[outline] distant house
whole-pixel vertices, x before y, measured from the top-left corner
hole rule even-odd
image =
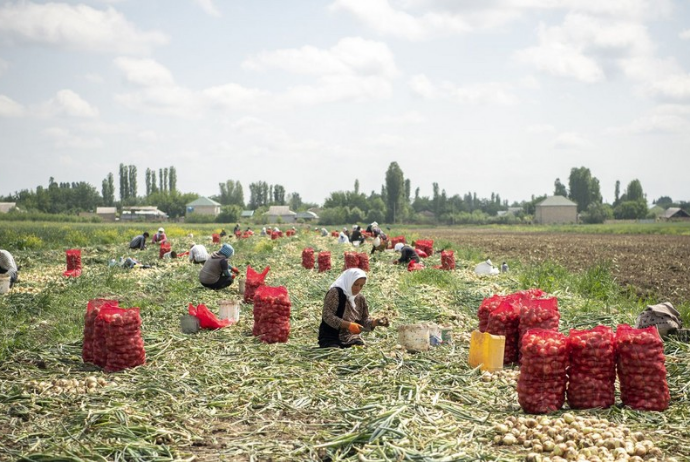
[[[507,210],[503,210],[497,211],[497,215],[498,217],[511,216],[516,216],[520,213],[524,211],[522,207],[508,207],[508,209]]]
[[[294,223],[296,220],[296,213],[289,210],[289,206],[270,206],[268,211],[264,213],[269,223],[273,223],[277,222],[279,218],[284,223]]]
[[[652,216],[656,218],[660,217],[664,214],[666,210],[662,207],[658,205],[648,206],[648,216]]]
[[[16,203],[14,202],[0,202],[0,213],[6,213],[10,211],[12,209],[16,207]]]
[[[298,212],[296,215],[296,219],[300,220],[300,219],[306,222],[308,222],[315,221],[319,219],[319,216],[315,213],[311,211],[305,211],[303,212]]]
[[[112,222],[116,221],[117,209],[116,207],[96,207],[96,215],[106,222]]]
[[[548,197],[538,204],[536,204],[535,211],[534,222],[541,224],[560,224],[577,223],[577,204],[562,196],[557,195]]]
[[[251,219],[253,216],[255,211],[253,210],[243,210],[241,213],[240,218],[243,219]]]
[[[662,214],[658,217],[665,220],[685,219],[690,218],[690,214],[689,214],[684,210],[680,208],[676,207],[670,207]]]
[[[132,206],[128,207],[123,207],[120,219],[122,221],[139,221],[158,222],[167,220],[168,215],[158,209],[154,206]]]
[[[213,200],[206,197],[201,197],[187,204],[186,205],[186,216],[193,214],[200,215],[209,215],[216,216],[220,214],[221,208],[221,204]]]

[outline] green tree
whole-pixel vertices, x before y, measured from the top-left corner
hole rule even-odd
[[[128,173],[128,182],[129,192],[128,197],[132,198],[132,199],[136,200],[137,196],[137,169],[135,165],[130,165],[126,168],[128,169],[127,175]]]
[[[145,172],[145,177],[146,197],[148,197],[151,193],[151,169],[147,168]]]
[[[176,190],[177,179],[176,170],[174,166],[170,166],[168,171],[169,179],[168,181],[169,185],[169,189],[171,192],[175,192]]]
[[[638,219],[645,218],[648,212],[646,202],[637,200],[639,201],[622,201],[614,210],[614,216],[619,219]]]
[[[239,222],[242,210],[241,206],[235,205],[228,205],[221,207],[221,211],[214,221],[217,223],[235,223]]]
[[[640,181],[636,179],[630,182],[627,187],[625,194],[625,199],[628,201],[646,201],[645,197]]]
[[[105,206],[114,206],[114,181],[113,174],[109,173],[102,183],[102,192],[103,202]]]
[[[129,197],[130,190],[129,185],[129,179],[128,170],[122,162],[119,166],[120,193],[120,200],[124,203]]]
[[[581,214],[581,222],[588,224],[600,224],[605,222],[605,221],[614,217],[613,209],[610,205],[601,203],[593,203],[588,206],[586,211]]]
[[[590,203],[602,203],[602,198],[598,179],[594,178],[588,168],[583,167],[579,168],[572,168],[569,179],[569,198],[577,203],[577,209],[579,213],[586,210]]]
[[[279,205],[285,205],[285,193],[286,195],[285,188],[281,185],[274,185],[273,190],[273,203]]]
[[[618,205],[618,204],[620,200],[620,181],[618,180],[616,180],[615,186],[614,197],[614,201],[613,205],[615,206]]]
[[[554,185],[555,187],[554,191],[554,195],[566,197],[568,197],[567,191],[565,185],[562,184],[559,178],[557,178]]]
[[[291,210],[295,211],[299,211],[302,208],[303,202],[299,193],[295,192],[289,194],[288,199],[288,204]]]
[[[405,208],[404,198],[405,190],[405,182],[404,175],[397,162],[392,162],[389,167],[386,173],[386,182],[385,186],[387,199],[386,203],[388,212],[387,217],[387,221],[391,223],[399,223],[404,214]]]

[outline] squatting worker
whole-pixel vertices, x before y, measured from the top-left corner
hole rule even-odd
[[[409,245],[401,243],[397,243],[394,247],[395,252],[400,252],[400,257],[393,262],[396,264],[409,264],[410,261],[414,261],[415,263],[419,263],[420,259],[414,248]]]
[[[232,257],[234,253],[233,247],[226,243],[221,246],[220,250],[211,254],[210,258],[207,259],[199,274],[199,281],[205,287],[216,290],[224,288],[229,286],[233,283],[235,276],[239,273],[238,269],[230,265],[228,259]]]
[[[192,243],[189,253],[189,261],[197,264],[201,264],[205,263],[208,258],[208,254],[207,250],[204,245],[200,244]]]
[[[369,309],[365,297],[360,293],[366,282],[367,276],[363,270],[356,268],[351,268],[344,271],[330,287],[325,296],[318,340],[320,348],[346,348],[356,345],[365,345],[360,335],[362,331],[370,331],[379,326],[388,327],[389,323],[387,318],[374,319],[369,316]]]
[[[129,246],[130,249],[137,249],[141,250],[145,249],[146,242],[149,237],[149,233],[148,232],[144,232],[144,233],[133,238],[130,243]]]
[[[167,237],[165,233],[164,228],[160,227],[162,228],[159,228],[157,233],[153,235],[152,242],[155,244],[159,244],[159,245],[164,243],[167,242]]]
[[[18,272],[19,270],[13,257],[9,251],[0,248],[0,274],[8,274],[10,278],[10,287],[12,287],[18,279]]]
[[[371,253],[372,256],[376,251],[384,252],[388,245],[388,238],[386,234],[382,232],[380,228],[374,226],[373,231],[374,238]]]

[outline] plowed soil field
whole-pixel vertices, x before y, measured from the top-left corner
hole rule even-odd
[[[468,246],[485,251],[495,264],[505,261],[519,262],[525,265],[551,260],[577,273],[600,262],[610,262],[617,281],[622,287],[631,288],[641,297],[652,300],[669,301],[675,305],[690,302],[690,236],[666,235],[641,235],[555,233],[541,232],[504,232],[491,229],[461,229],[446,228],[419,230],[420,234],[452,242],[459,247]]]

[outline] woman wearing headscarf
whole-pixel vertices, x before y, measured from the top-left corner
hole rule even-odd
[[[235,277],[240,271],[229,264],[228,259],[234,255],[234,248],[225,242],[217,252],[213,252],[210,257],[206,261],[199,274],[199,281],[205,287],[216,290],[230,286],[233,282]]]
[[[370,331],[379,326],[388,328],[389,324],[387,317],[376,319],[370,317],[368,305],[364,296],[360,293],[366,282],[367,276],[363,270],[356,268],[351,268],[344,271],[330,287],[325,296],[318,340],[320,348],[346,348],[356,345],[365,345],[360,335],[362,331]]]
[[[399,264],[403,264],[407,265],[412,261],[419,264],[420,260],[419,256],[414,248],[409,245],[401,243],[397,243],[394,247],[394,251],[401,254],[399,258],[392,263]]]

